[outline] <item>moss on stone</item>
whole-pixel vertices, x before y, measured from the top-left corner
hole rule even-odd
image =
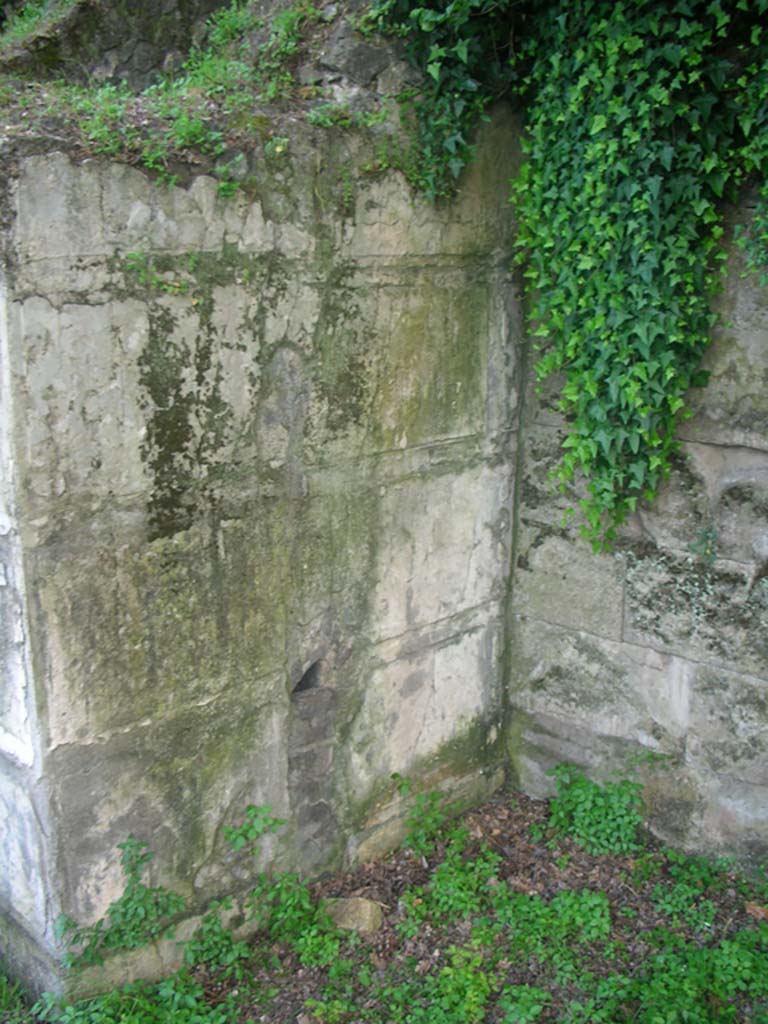
[[[408,779],[418,780],[417,787],[419,791],[440,787],[446,780],[459,779],[474,771],[491,773],[505,762],[504,736],[500,710],[498,716],[486,714],[472,722],[432,753],[416,760],[410,765],[407,775]],[[359,799],[355,793],[347,794],[345,822],[348,831],[352,833],[365,829],[384,807],[401,801],[398,795],[399,778],[390,777],[377,780],[366,795]],[[373,736],[368,739],[373,744],[381,742],[379,737]]]
[[[480,275],[470,285],[463,276],[457,279],[450,273],[440,276],[414,268],[414,286],[398,310],[398,316],[382,360],[375,403],[373,426],[377,441],[385,449],[456,434],[480,432],[483,427],[485,344],[484,318],[489,284]],[[425,338],[442,338],[441,346],[425,344]]]

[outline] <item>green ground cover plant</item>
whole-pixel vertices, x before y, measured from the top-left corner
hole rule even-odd
[[[223,921],[222,914],[232,910],[233,902],[230,898],[212,902],[191,939],[184,947],[184,961],[189,968],[204,967],[212,971],[221,972],[224,977],[234,977],[241,981],[244,976],[243,962],[250,957],[249,945],[242,941],[238,941],[232,931]]]
[[[601,785],[589,779],[571,765],[563,764],[555,768],[552,773],[555,779],[556,793],[550,804],[549,826],[559,835],[567,835],[592,854],[617,853],[631,853],[638,849],[637,831],[642,822],[641,807],[641,785],[626,779]]]
[[[229,926],[232,905],[213,902],[185,951],[185,969],[157,985],[137,983],[96,998],[69,1005],[49,995],[28,1011],[15,987],[0,984],[0,1004],[9,1024],[33,1024],[40,1021],[74,1024],[232,1024],[263,1019],[282,1024],[301,1018],[313,1024],[526,1024],[535,1020],[547,1024],[764,1024],[768,1010],[768,886],[763,877],[743,874],[732,864],[659,847],[612,802],[617,789],[592,783],[593,808],[605,807],[611,826],[601,826],[598,809],[590,812],[599,834],[594,843],[584,842],[588,819],[562,810],[584,805],[585,777],[570,765],[556,770],[557,792],[548,804],[504,793],[459,821],[434,826],[428,855],[407,846],[385,861],[310,887],[294,874],[261,875],[250,899],[260,929],[251,943],[236,939]],[[363,937],[337,931],[321,911],[321,897],[361,888],[379,893],[386,908],[382,933]],[[260,839],[282,827],[268,807],[249,807],[242,822],[226,829],[234,853],[257,853]]]
[[[406,835],[403,844],[421,856],[427,856],[432,852],[438,837],[449,816],[449,809],[444,805],[444,801],[440,794],[434,791],[415,793],[406,818]],[[391,777],[396,784],[398,791],[402,797],[408,798],[412,788],[412,781],[394,772]]]

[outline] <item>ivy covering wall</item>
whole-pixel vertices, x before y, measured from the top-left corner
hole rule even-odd
[[[578,473],[587,477],[589,496],[581,502],[582,530],[598,547],[612,541],[617,527],[641,499],[653,500],[671,465],[677,423],[687,415],[686,392],[707,382],[699,365],[714,321],[709,300],[718,283],[722,259],[723,208],[750,179],[760,184],[768,173],[768,35],[764,26],[768,0],[678,0],[670,3],[555,0],[548,3],[517,3],[512,0],[435,0],[421,5],[407,0],[384,0],[375,10],[380,26],[403,35],[409,58],[427,72],[429,87],[407,99],[419,158],[412,178],[433,199],[449,194],[464,164],[471,158],[471,129],[492,99],[510,91],[522,100],[527,122],[527,162],[510,195],[520,224],[515,259],[521,264],[528,294],[532,332],[540,348],[536,376],[561,375],[560,406],[570,425],[557,475],[562,487]],[[752,232],[739,237],[755,270],[768,262],[768,186],[763,184]]]

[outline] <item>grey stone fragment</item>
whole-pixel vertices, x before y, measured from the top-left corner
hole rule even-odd
[[[401,60],[395,60],[381,71],[378,75],[376,85],[378,92],[385,95],[395,96],[407,89],[418,87],[423,82],[420,73],[414,68]]]
[[[391,56],[384,47],[373,45],[362,40],[347,21],[342,21],[333,32],[329,40],[328,45],[321,58],[321,65],[330,70],[339,72],[360,85],[369,86],[375,77],[387,67],[391,60]]]
[[[383,922],[383,912],[380,903],[360,897],[345,897],[347,898],[326,899],[322,901],[322,907],[329,915],[336,925],[340,928],[368,935],[381,929]]]
[[[620,640],[622,633],[622,610],[623,596],[622,567],[614,555],[596,555],[586,543],[564,534],[529,528],[522,532],[519,540],[513,603],[516,612],[557,625],[572,626],[611,640]]]
[[[689,742],[689,756],[702,772],[707,771],[715,775],[726,775],[743,782],[768,788],[768,681],[749,677],[707,666],[701,666],[697,671],[693,688],[691,735]]]

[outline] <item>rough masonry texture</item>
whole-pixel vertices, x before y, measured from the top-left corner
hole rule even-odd
[[[519,321],[507,260],[512,227],[504,196],[518,150],[512,117],[501,113],[486,133],[477,162],[455,203],[440,211],[415,201],[400,175],[349,183],[356,141],[303,128],[284,153],[261,160],[255,197],[221,199],[214,178],[198,175],[184,188],[159,184],[137,170],[101,161],[77,163],[62,151],[25,156],[9,184],[10,216],[0,290],[2,393],[2,687],[0,767],[2,947],[37,988],[59,985],[54,925],[61,911],[84,923],[98,918],[123,889],[116,844],[133,832],[155,851],[152,878],[189,899],[188,931],[210,898],[243,891],[265,863],[312,872],[386,849],[402,834],[403,809],[390,773],[413,775],[468,802],[498,786],[504,751],[501,671],[505,596],[512,533]],[[264,843],[262,861],[232,855],[222,835],[253,804],[269,804],[288,826]],[[108,978],[165,971],[179,958],[178,946],[166,943],[118,961]]]
[[[578,488],[558,495],[547,480],[565,433],[551,391],[537,396],[529,386],[525,399],[519,521],[511,621],[510,697],[512,708],[509,744],[518,782],[530,793],[542,795],[552,789],[545,772],[560,761],[573,761],[598,777],[632,774],[645,783],[646,809],[654,831],[673,844],[757,860],[768,852],[768,290],[744,272],[743,261],[732,248],[723,292],[716,301],[721,320],[705,360],[710,384],[688,396],[695,415],[680,427],[681,449],[674,472],[654,504],[643,507],[628,525],[614,554],[596,555],[563,520],[565,510],[579,500]],[[731,220],[748,223],[752,212],[746,204]]]
[[[516,121],[501,110],[481,136],[478,155],[455,201],[436,210],[416,200],[395,172],[372,179],[359,172],[361,140],[297,126],[287,146],[255,160],[251,196],[222,199],[215,179],[201,174],[174,188],[124,166],[47,151],[19,158],[5,187],[0,290],[0,658],[1,939],[3,952],[37,989],[63,984],[53,926],[61,911],[85,923],[101,916],[122,888],[116,844],[133,832],[156,852],[151,876],[189,899],[178,936],[188,936],[210,898],[244,891],[265,864],[313,873],[384,851],[402,835],[405,806],[390,775],[395,771],[468,803],[499,784],[503,765],[529,793],[549,793],[548,768],[569,759],[598,777],[634,774],[644,782],[650,826],[674,844],[754,858],[768,851],[768,296],[734,256],[720,304],[722,322],[707,358],[712,382],[695,396],[675,471],[655,505],[639,510],[613,553],[596,556],[562,517],[580,493],[558,494],[549,478],[564,432],[553,389],[534,393],[518,295],[507,265],[513,230],[505,195],[519,156]],[[170,941],[115,959],[104,974],[76,979],[81,991],[174,968],[180,948]],[[264,842],[260,861],[230,853],[223,830],[241,821],[248,804],[268,804],[288,825]]]

